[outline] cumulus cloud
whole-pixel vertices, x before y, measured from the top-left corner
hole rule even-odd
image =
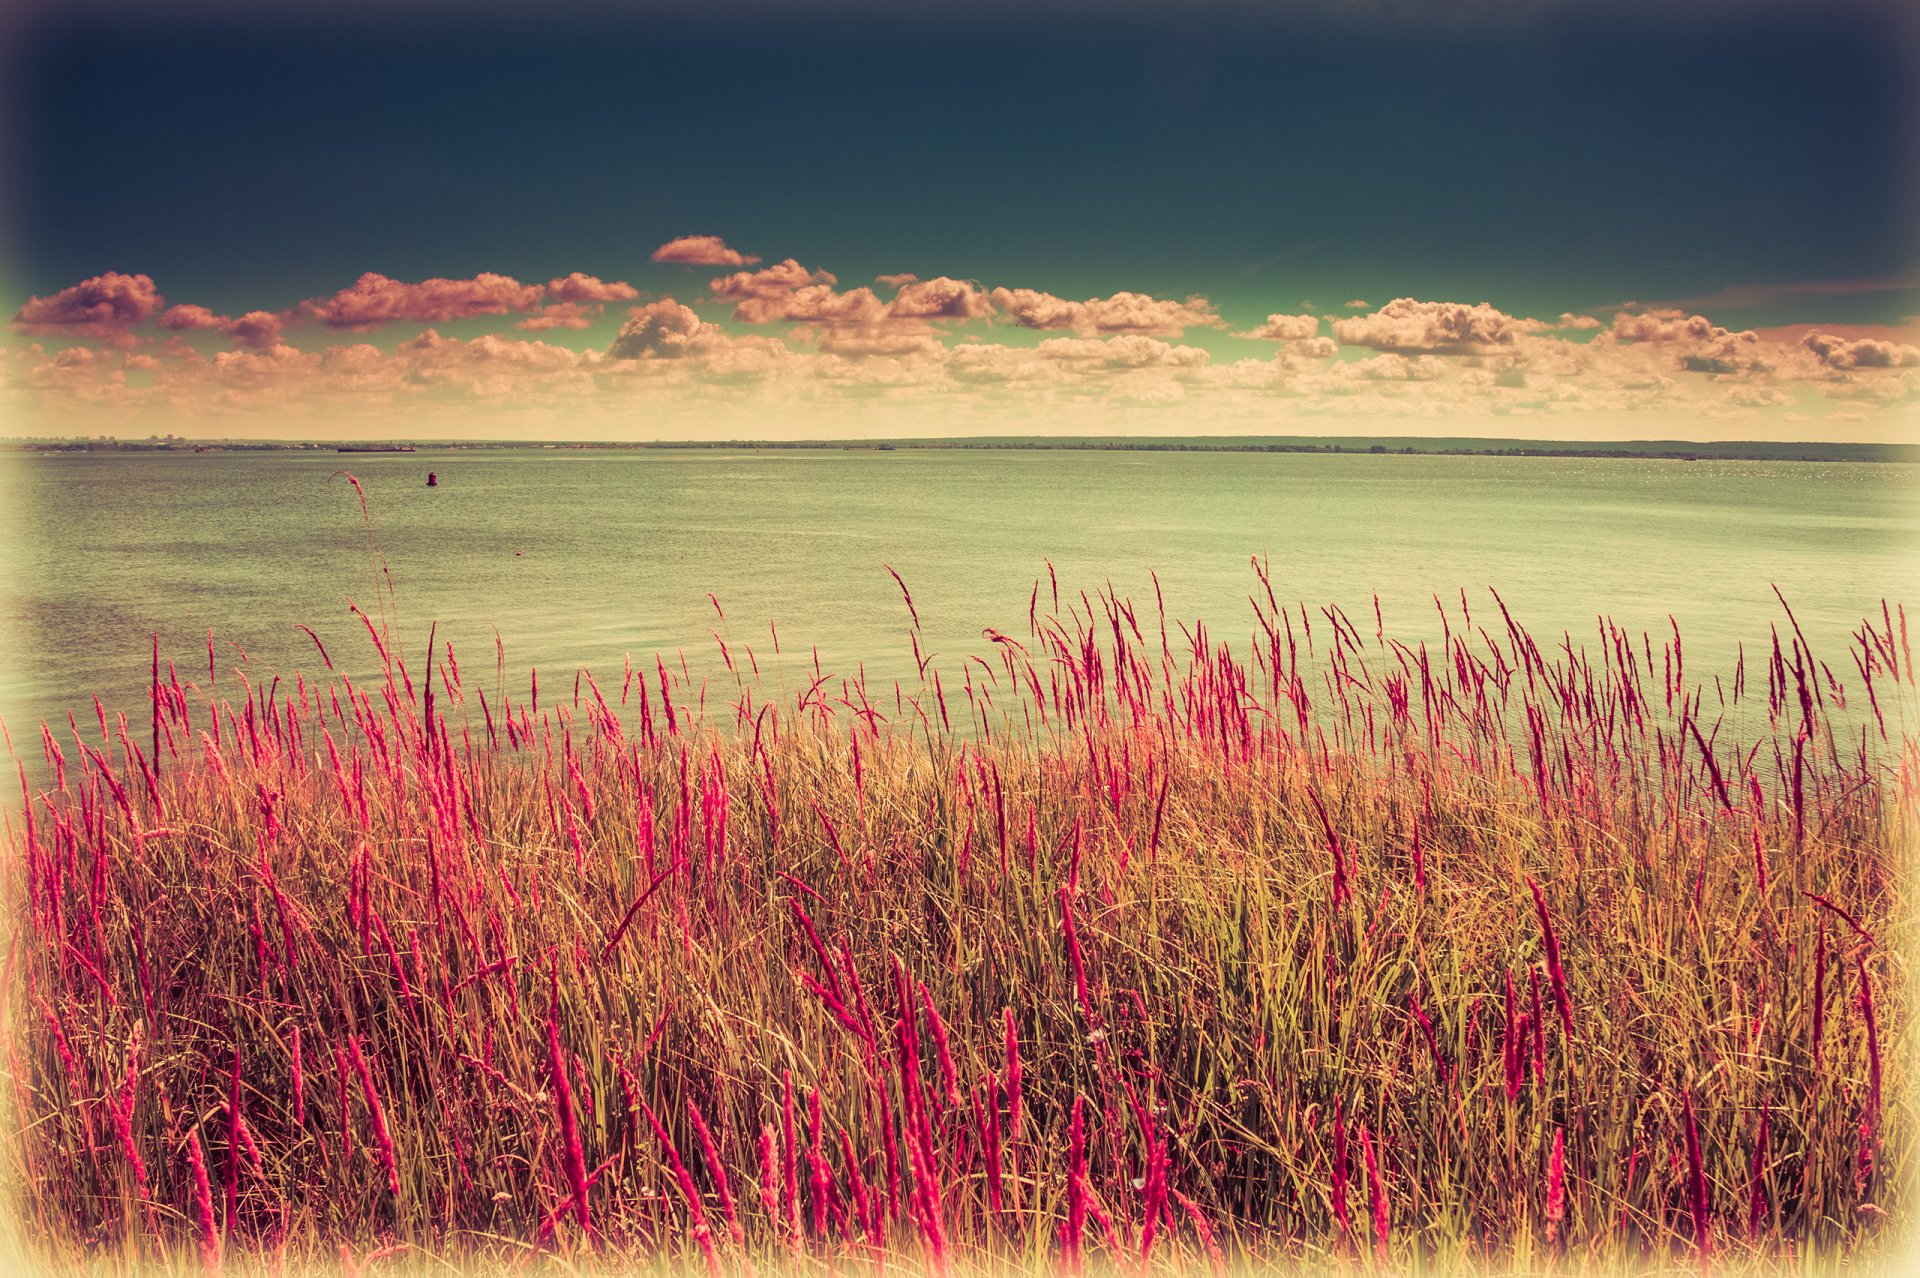
[[[338,346],[316,354],[303,354],[284,346],[261,352],[226,352],[223,375],[237,391],[250,392],[255,402],[266,404],[290,398],[321,402],[343,395],[370,404],[400,404],[417,401],[473,400],[496,406],[529,405],[589,393],[596,384],[590,366],[599,357],[542,342],[487,333],[468,340],[444,335],[430,327],[386,353],[365,342]]]
[[[183,331],[224,329],[233,321],[227,316],[217,314],[204,306],[192,304],[179,304],[168,308],[159,315],[157,322],[162,328],[175,331]]]
[[[1709,342],[1729,335],[1729,330],[1714,324],[1704,316],[1673,309],[1652,309],[1641,313],[1617,313],[1609,332],[1617,340],[1637,342]]]
[[[888,307],[872,290],[863,286],[842,293],[829,285],[817,284],[772,297],[744,299],[735,307],[734,317],[744,322],[757,324],[784,321],[820,326],[874,326],[888,319]]]
[[[1727,376],[1764,373],[1772,370],[1775,364],[1774,354],[1762,345],[1756,335],[1750,332],[1728,333],[1701,346],[1683,351],[1679,359],[1684,370],[1718,376]]]
[[[908,355],[937,353],[943,348],[927,326],[895,323],[877,325],[823,328],[817,335],[817,348],[824,353],[854,358],[875,356],[896,357]]]
[[[351,343],[327,348],[321,355],[319,367],[331,386],[343,391],[364,393],[375,392],[388,388],[391,380],[388,355],[370,343]]]
[[[870,288],[863,286],[841,291],[832,272],[808,269],[792,258],[757,271],[735,273],[715,279],[710,287],[717,298],[736,302],[733,318],[752,325],[788,321],[822,331],[845,328],[872,330],[888,325],[904,326],[905,332],[882,339],[870,332],[861,337],[843,336],[833,340],[842,350],[854,351],[864,344],[905,350],[924,347],[927,322],[985,318],[992,314],[992,299],[976,284],[943,276],[925,280],[909,276],[895,276],[897,291],[892,301],[884,301]]]
[[[59,291],[47,297],[34,296],[17,312],[10,325],[13,330],[36,335],[114,335],[154,314],[164,302],[151,277],[144,274],[129,275],[110,271]]]
[[[1433,381],[1445,376],[1446,364],[1442,359],[1428,355],[1421,355],[1410,358],[1396,353],[1385,353],[1335,367],[1341,375],[1367,381]]]
[[[1223,324],[1211,303],[1197,295],[1181,302],[1123,290],[1105,298],[1070,301],[1039,290],[1000,288],[989,294],[994,305],[1017,325],[1038,330],[1067,330],[1089,335],[1126,334],[1176,336],[1194,327],[1219,327]]]
[[[1869,377],[1847,376],[1821,385],[1822,394],[1828,399],[1856,401],[1886,407],[1903,406],[1920,402],[1920,374],[1905,371]]]
[[[554,302],[565,303],[633,301],[639,297],[639,291],[627,283],[615,281],[609,282],[577,271],[550,281],[546,287],[546,296]]]
[[[762,259],[758,256],[742,253],[727,246],[720,237],[712,235],[692,235],[675,238],[657,248],[650,257],[653,262],[703,266],[745,266],[759,263]]]
[[[1342,343],[1384,351],[1440,353],[1477,353],[1512,345],[1519,336],[1540,331],[1545,327],[1539,321],[1513,317],[1485,303],[1471,305],[1449,302],[1428,302],[1402,297],[1367,315],[1332,320],[1333,333]]]
[[[1920,347],[1871,338],[1849,339],[1818,331],[1810,331],[1801,339],[1800,346],[1827,368],[1844,371],[1859,369],[1886,369],[1920,366]]]
[[[322,410],[545,405],[581,395],[636,396],[661,409],[840,404],[875,399],[993,415],[994,423],[1187,402],[1219,426],[1325,413],[1363,417],[1667,411],[1712,418],[1779,414],[1818,395],[1880,414],[1920,401],[1920,346],[1902,329],[1801,324],[1757,332],[1732,331],[1692,312],[1627,304],[1610,324],[1568,311],[1544,322],[1477,305],[1400,298],[1370,313],[1274,313],[1235,336],[1270,343],[1271,357],[1215,365],[1203,348],[1180,341],[1188,329],[1225,327],[1205,297],[1172,300],[1129,291],[1077,301],[1032,289],[994,288],[954,277],[897,273],[842,291],[834,274],[787,259],[763,268],[720,272],[697,300],[727,303],[738,322],[792,326],[762,334],[712,322],[674,298],[625,307],[626,321],[604,349],[578,351],[502,331],[462,341],[433,328],[388,349],[337,335],[407,320],[424,325],[498,314],[528,333],[587,328],[613,304],[643,297],[632,285],[575,271],[537,284],[498,274],[405,283],[371,272],[349,289],[284,310],[249,310],[235,318],[200,305],[166,305],[145,276],[104,275],[23,307],[12,325],[65,339],[1,352],[16,401],[123,410],[281,412],[306,404]],[[336,330],[306,351],[287,344],[283,331],[301,322]],[[959,330],[987,336],[946,346],[950,326],[998,318],[1005,326]],[[226,334],[235,347],[208,357],[202,333]],[[1369,357],[1338,360],[1342,341]]]
[[[734,273],[716,278],[710,286],[715,296],[732,300],[755,300],[776,298],[808,286],[837,284],[837,276],[823,270],[809,270],[792,257],[758,271]]]
[[[157,317],[159,327],[175,332],[196,331],[220,331],[233,338],[238,345],[249,348],[262,349],[280,345],[282,338],[283,317],[273,312],[262,310],[249,311],[237,320],[214,312],[209,308],[192,304],[180,304],[168,308]]]
[[[1312,315],[1270,314],[1263,323],[1250,330],[1233,335],[1245,338],[1289,343],[1305,341],[1316,337],[1319,329],[1319,319]]]
[[[1244,358],[1222,365],[1212,366],[1207,373],[1208,380],[1218,385],[1238,390],[1274,393],[1285,389],[1294,371],[1281,355],[1271,359]]]
[[[716,297],[736,301],[734,317],[742,322],[758,324],[786,321],[823,326],[871,326],[887,319],[887,304],[866,286],[839,293],[834,286],[838,278],[828,271],[808,269],[792,258],[755,272],[737,272],[714,280],[711,287]]]
[[[1036,357],[1032,350],[993,343],[976,342],[956,344],[948,353],[947,371],[950,377],[961,383],[990,385],[1033,380],[1046,376],[1047,368]]]
[[[888,277],[897,293],[887,302],[866,286],[840,291],[833,273],[808,269],[791,258],[757,272],[738,272],[715,280],[711,286],[715,296],[735,302],[734,318],[747,323],[793,322],[819,331],[817,338],[834,329],[859,329],[860,335],[843,334],[824,341],[846,354],[864,349],[899,351],[923,349],[928,343],[927,324],[931,321],[961,321],[986,318],[994,311],[989,295],[976,284],[943,276],[924,280],[909,275]],[[899,327],[899,332],[882,336],[877,330],[889,326]]]
[[[277,314],[262,310],[255,310],[247,313],[225,325],[225,330],[238,345],[253,349],[264,349],[280,346],[282,338],[282,319]]]
[[[1334,339],[1318,335],[1319,319],[1311,314],[1276,314],[1269,315],[1263,323],[1250,330],[1234,334],[1238,337],[1279,343],[1283,349],[1276,359],[1282,370],[1297,366],[1301,361],[1330,358],[1338,353],[1339,345]],[[1267,378],[1267,374],[1261,373],[1258,378]]]
[[[1208,353],[1197,347],[1172,344],[1139,334],[1128,334],[1105,340],[1086,338],[1058,338],[1042,341],[1035,352],[1040,359],[1063,361],[1099,369],[1194,368],[1208,363]]]
[[[1768,373],[1778,364],[1783,348],[1764,342],[1751,330],[1733,331],[1713,323],[1707,317],[1668,308],[1658,308],[1636,313],[1619,313],[1601,339],[1620,343],[1655,346],[1671,350],[1681,370],[1718,377],[1751,376]]]
[[[1793,402],[1793,397],[1777,387],[1763,386],[1742,386],[1732,392],[1731,401],[1737,406],[1751,408],[1766,408],[1787,406]]]
[[[631,360],[680,358],[686,355],[695,339],[708,325],[690,308],[669,297],[631,310],[629,319],[624,323],[608,352],[610,358]]]
[[[262,392],[293,383],[312,371],[317,360],[285,344],[258,350],[245,349],[219,352],[207,363],[207,373],[210,379],[233,392]]]
[[[992,302],[986,292],[974,283],[941,276],[923,281],[907,277],[898,286],[898,291],[888,307],[889,316],[896,319],[955,320],[987,319],[993,312]]]
[[[469,340],[442,337],[435,329],[427,328],[418,337],[400,344],[397,350],[406,354],[431,356],[439,362],[470,361],[503,362],[548,370],[573,368],[581,361],[579,353],[541,341],[512,339],[495,334],[485,334]]]
[[[589,327],[594,319],[605,311],[602,305],[568,301],[547,304],[516,324],[516,328],[529,331],[548,331],[556,329],[583,329]]]
[[[375,272],[366,272],[350,287],[329,297],[301,302],[299,314],[333,328],[351,332],[368,331],[399,320],[436,323],[527,310],[539,302],[544,292],[543,285],[523,284],[508,276],[484,272],[469,279],[430,278],[416,283],[402,282]]]

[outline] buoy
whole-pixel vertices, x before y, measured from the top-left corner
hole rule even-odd
[[[426,482],[428,487],[433,487],[437,486],[437,475],[433,472],[429,472]]]

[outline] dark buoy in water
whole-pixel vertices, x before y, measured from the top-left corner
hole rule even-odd
[[[430,471],[427,477],[426,483],[428,487],[436,487],[438,484],[436,473]]]

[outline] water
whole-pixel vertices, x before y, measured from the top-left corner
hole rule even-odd
[[[940,669],[955,673],[987,625],[1024,638],[1035,581],[1046,609],[1050,558],[1065,598],[1112,583],[1151,625],[1156,571],[1172,618],[1204,617],[1219,638],[1242,642],[1252,628],[1250,555],[1267,554],[1280,600],[1341,605],[1369,637],[1376,590],[1391,634],[1415,640],[1437,632],[1432,595],[1457,603],[1464,587],[1477,622],[1494,618],[1491,585],[1538,637],[1591,638],[1596,614],[1662,632],[1678,617],[1692,668],[1725,668],[1741,640],[1751,653],[1782,615],[1769,586],[1785,590],[1817,652],[1850,677],[1844,635],[1885,598],[1920,605],[1920,468],[1900,465],[1343,455],[898,451],[587,452],[532,449],[383,456],[322,453],[0,455],[0,710],[15,731],[74,709],[90,717],[93,694],[141,717],[152,633],[186,677],[204,678],[206,631],[217,633],[223,669],[241,660],[253,680],[320,667],[299,622],[313,627],[344,668],[368,670],[372,652],[346,601],[375,602],[368,533],[351,487],[331,474],[347,464],[365,485],[374,539],[391,567],[403,643],[416,652],[432,625],[492,684],[497,634],[516,694],[536,664],[559,686],[581,665],[617,680],[624,660],[683,652],[695,671],[720,671],[714,631],[769,664],[775,622],[788,663],[816,649],[828,671],[865,666],[871,686],[912,675],[906,608],[885,564],[906,578]]]

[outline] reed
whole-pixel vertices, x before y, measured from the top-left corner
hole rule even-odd
[[[1026,636],[987,632],[985,655],[920,661],[921,682],[876,689],[854,675],[781,691],[737,645],[717,690],[684,662],[630,670],[617,698],[586,676],[559,698],[468,685],[449,645],[408,658],[383,619],[365,617],[377,674],[268,685],[185,683],[155,652],[148,741],[107,716],[41,734],[45,762],[7,833],[11,1211],[34,1263],[78,1273],[105,1255],[126,1271],[448,1263],[820,1269],[1189,1271],[1263,1265],[1643,1268],[1701,1256],[1787,1266],[1881,1255],[1905,1236],[1912,1157],[1908,986],[1919,751],[1905,615],[1888,608],[1854,634],[1849,687],[1789,628],[1760,677],[1695,680],[1678,643],[1601,624],[1589,642],[1542,646],[1505,612],[1490,629],[1461,607],[1427,645],[1256,597],[1253,641],[1236,647],[1102,593],[1042,612],[1039,582]]]

